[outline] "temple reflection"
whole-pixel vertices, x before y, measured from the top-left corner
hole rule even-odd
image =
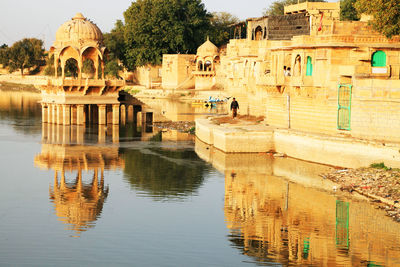
[[[267,154],[226,154],[196,140],[196,150],[197,154],[225,174],[225,200],[224,209],[227,228],[231,231],[228,239],[233,246],[259,264],[273,264],[309,266],[366,266],[370,263],[385,266],[399,266],[400,252],[389,245],[400,242],[400,226],[380,210],[375,209],[370,203],[360,196],[349,197],[344,192],[333,192],[331,182],[321,178],[319,174],[329,171],[330,167],[288,158],[276,158]]]
[[[54,205],[57,217],[61,221],[67,225],[67,229],[74,231],[77,236],[82,232],[94,226],[96,221],[100,216],[109,192],[109,187],[105,185],[104,178],[106,170],[124,169],[124,161],[120,155],[118,146],[107,146],[99,140],[97,144],[89,145],[84,144],[85,135],[81,133],[86,131],[78,126],[60,126],[43,124],[43,140],[41,153],[35,156],[34,163],[37,167],[47,170],[54,170],[54,183],[49,190],[50,198]]]

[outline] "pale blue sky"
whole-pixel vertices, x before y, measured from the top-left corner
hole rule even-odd
[[[113,28],[114,24],[117,19],[123,19],[123,13],[130,5],[134,1],[130,0],[67,0],[63,1],[55,0],[0,0],[0,8],[1,12],[0,21],[0,45],[4,43],[11,45],[15,42],[25,37],[34,37],[44,40],[46,48],[49,48],[54,40],[56,31],[63,23],[71,19],[77,12],[81,12],[85,16],[97,24],[103,32],[108,32]],[[207,10],[211,12],[218,11],[225,11],[233,14],[243,20],[250,17],[259,17],[265,8],[269,6],[274,0],[203,0]]]

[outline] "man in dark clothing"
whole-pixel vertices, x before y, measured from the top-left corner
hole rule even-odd
[[[233,98],[233,102],[232,100],[230,108],[232,111],[232,115],[234,119],[237,115],[237,110],[239,109],[239,105],[235,98]]]

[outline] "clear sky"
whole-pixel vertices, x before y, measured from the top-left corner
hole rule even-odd
[[[103,32],[107,32],[113,29],[116,19],[123,19],[123,13],[131,4],[133,0],[66,0],[62,1],[56,0],[0,0],[0,8],[1,12],[0,21],[0,45],[4,43],[11,45],[15,42],[25,37],[32,37],[41,39],[45,41],[45,47],[48,48],[53,43],[57,29],[65,22],[71,19],[77,12],[81,12],[84,16],[96,23]],[[203,0],[207,10],[211,12],[218,11],[226,11],[242,19],[261,16],[264,9],[268,7],[274,0]]]

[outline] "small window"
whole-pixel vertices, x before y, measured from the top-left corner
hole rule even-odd
[[[386,56],[385,52],[381,51],[375,51],[377,52],[373,53],[371,63],[372,67],[386,67]]]
[[[306,76],[312,76],[313,70],[312,59],[309,55],[307,58]]]

